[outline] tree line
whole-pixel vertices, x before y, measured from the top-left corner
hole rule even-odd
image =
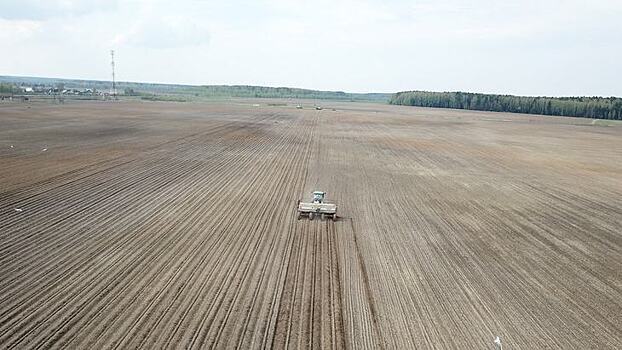
[[[144,96],[148,99],[156,95],[174,95],[183,99],[218,98],[224,97],[297,98],[332,100],[386,102],[390,99],[391,93],[351,93],[340,91],[325,91],[284,87],[271,87],[240,85],[192,85],[145,83],[117,81],[117,90],[125,92],[129,96]],[[89,88],[104,91],[111,91],[111,81],[108,81],[30,77],[0,76],[0,83],[4,84],[2,88],[7,89],[11,86],[31,86],[38,84],[49,86],[57,86],[61,84],[74,88]]]
[[[326,91],[284,87],[271,87],[259,86],[237,85],[205,85],[201,93],[210,96],[254,97],[259,98],[293,98],[316,99],[339,100],[362,101],[374,101],[386,103],[392,95],[384,93],[349,93],[341,91]]]
[[[22,91],[11,84],[5,83],[0,83],[0,94],[12,94],[21,92]]]
[[[622,98],[610,97],[532,97],[456,92],[405,91],[397,93],[392,96],[389,103],[399,105],[476,110],[535,114],[592,118],[616,120],[622,120]]]

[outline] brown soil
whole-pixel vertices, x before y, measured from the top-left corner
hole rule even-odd
[[[323,110],[295,109],[296,103],[272,107],[256,99],[201,104],[126,102],[0,104],[0,343],[3,348],[283,348],[488,349],[498,334],[507,349],[622,349],[622,125],[594,126],[590,120],[335,102]],[[339,204],[340,221],[296,220],[296,200],[307,199],[315,188],[327,191],[329,199]]]

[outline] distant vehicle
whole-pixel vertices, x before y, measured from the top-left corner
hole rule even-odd
[[[309,203],[298,201],[298,220],[305,216],[309,217],[309,220],[313,220],[315,216],[320,216],[321,220],[325,220],[327,218],[331,218],[334,222],[337,218],[337,205],[332,203],[325,203],[324,200],[326,192],[322,191],[313,191],[313,199],[311,203]]]
[[[316,106],[315,109],[318,110],[322,110],[322,107],[320,106]]]
[[[302,109],[304,108],[300,105],[298,105],[297,104],[296,109]]]

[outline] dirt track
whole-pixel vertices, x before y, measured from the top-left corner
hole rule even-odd
[[[344,103],[335,103],[336,111],[255,106],[256,100],[230,103],[193,104],[120,102],[55,105],[0,104],[0,343],[3,348],[152,348],[156,347],[307,348],[387,348],[490,349],[495,335],[503,337],[504,349],[622,349],[622,144],[622,126],[595,126],[588,120]],[[340,207],[341,221],[296,221],[295,203],[315,189],[325,190]]]

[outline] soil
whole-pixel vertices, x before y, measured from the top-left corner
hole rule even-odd
[[[70,102],[64,104],[3,102],[0,106],[0,344],[7,349],[40,348],[277,348],[492,349],[494,337],[500,336],[505,349],[622,349],[622,151],[622,125],[600,126],[586,119],[420,108],[357,103],[323,102],[324,110],[314,110],[310,101],[287,101],[270,107],[265,100],[234,100],[205,103],[175,103],[126,101]],[[327,191],[327,199],[338,204],[339,221],[297,219],[296,202],[309,199],[313,190]]]

